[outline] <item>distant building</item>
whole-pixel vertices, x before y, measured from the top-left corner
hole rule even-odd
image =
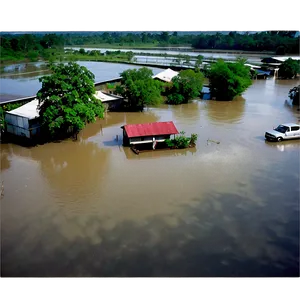
[[[205,86],[204,86],[201,91],[200,95],[201,99],[205,100],[209,100],[211,99],[211,95],[210,88]]]
[[[37,108],[39,103],[37,99],[35,99],[20,107],[10,111],[5,112],[5,119],[7,126],[7,132],[22,137],[26,137],[30,139],[36,136],[40,131],[39,116],[39,112]]]
[[[123,145],[128,146],[134,146],[144,144],[152,144],[152,148],[155,149],[157,144],[163,142],[167,139],[169,139],[171,135],[179,133],[172,121],[166,122],[158,122],[139,124],[128,124],[121,127],[123,130]]]
[[[267,57],[262,59],[261,62],[268,65],[273,66],[279,66],[286,60],[290,58],[294,60],[296,60],[300,61],[300,56],[276,56],[274,57]]]
[[[173,78],[179,74],[179,72],[173,71],[173,70],[169,68],[153,76],[154,79],[158,79],[164,82],[171,82]]]

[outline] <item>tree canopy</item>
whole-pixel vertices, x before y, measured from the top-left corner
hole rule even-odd
[[[289,58],[280,65],[278,73],[279,77],[285,78],[287,79],[296,77],[297,75],[300,71],[300,66],[299,61],[295,60],[291,59],[293,58]]]
[[[202,89],[204,77],[201,72],[196,72],[192,70],[183,70],[176,76],[172,80],[172,84],[170,89],[167,95],[169,105],[170,104],[176,104],[187,103],[189,100],[199,96]]]
[[[208,75],[210,83],[209,84],[211,96],[216,98],[218,100],[232,100],[235,96],[240,95],[252,84],[251,77],[250,68],[245,66],[241,61],[234,63],[226,63],[222,60],[218,60],[215,64],[212,64]]]
[[[156,105],[161,104],[163,100],[161,95],[162,89],[163,84],[160,82],[152,78],[153,74],[152,70],[145,67],[138,69],[126,70],[120,74],[122,78],[121,81],[121,85],[117,87],[116,91],[124,97],[128,99],[130,108],[138,108],[142,109],[146,105]]]
[[[40,105],[40,115],[43,128],[47,130],[52,137],[64,136],[66,134],[71,132],[74,133],[84,128],[85,124],[96,120],[96,117],[103,118],[104,107],[101,101],[95,97],[94,74],[84,67],[74,63],[52,65],[51,68],[53,74],[39,79],[42,84],[42,88],[38,91],[37,95]]]

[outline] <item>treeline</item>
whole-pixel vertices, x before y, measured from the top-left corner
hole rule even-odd
[[[51,56],[64,50],[64,39],[63,35],[51,34],[40,35],[38,34],[26,34],[18,35],[6,34],[4,35],[0,35],[0,50],[1,62],[6,61],[10,61],[28,59],[32,61],[36,61],[40,57],[46,60],[49,60]]]
[[[209,49],[255,51],[269,51],[278,52],[278,54],[293,53],[299,53],[299,37],[295,38],[296,31],[268,31],[264,32],[258,32],[250,34],[246,33],[232,32],[225,34],[218,32],[214,34],[207,34],[203,33],[196,35],[190,33],[186,34],[175,32],[160,32],[155,33],[151,32],[133,33],[111,32],[97,33],[85,36],[81,34],[77,35],[76,33],[64,34],[65,44],[67,46],[84,45],[90,45],[109,44],[119,46],[126,46],[124,45],[135,46],[149,45],[158,46],[191,46],[197,49]]]
[[[274,52],[278,55],[293,54],[299,54],[299,36],[295,38],[296,31],[269,31],[267,32],[259,32],[252,34],[240,34],[237,32],[231,32],[227,35],[223,35],[219,33],[210,36],[202,34],[198,35],[196,39],[192,44],[193,47],[197,49],[215,49],[230,50],[253,51],[270,51]]]
[[[43,34],[4,34],[0,35],[0,43],[1,47],[0,51],[1,57],[1,61],[23,59],[35,60],[39,57],[47,59],[56,52],[62,51],[64,47],[73,46],[98,46],[131,47],[191,46],[197,49],[239,50],[240,51],[272,51],[279,55],[290,54],[299,54],[299,37],[294,37],[297,31],[268,31],[264,32],[248,33],[231,32],[224,34],[218,32],[214,34],[200,34],[169,32],[151,32],[133,33],[111,32],[97,33],[86,35],[83,33],[65,33],[57,34],[53,33]]]

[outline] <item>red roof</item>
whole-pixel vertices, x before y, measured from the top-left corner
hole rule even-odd
[[[122,126],[125,130],[129,138],[134,137],[149,136],[164,135],[177,134],[179,133],[176,128],[173,122],[169,121],[170,122],[155,122],[151,123],[135,124],[130,124]]]

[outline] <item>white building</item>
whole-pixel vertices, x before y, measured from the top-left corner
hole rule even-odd
[[[39,103],[38,99],[35,99],[16,109],[9,111],[5,111],[5,117],[7,132],[18,136],[25,137],[30,139],[37,135],[40,132],[39,113],[38,107]],[[115,95],[106,94],[96,90],[95,97],[99,99],[109,108],[113,108],[118,105],[123,101],[123,98]]]
[[[20,107],[5,113],[5,119],[7,126],[7,132],[19,136],[31,138],[38,134],[40,129],[39,118],[39,112],[37,108],[39,103],[37,99],[35,99]]]
[[[173,71],[173,70],[169,68],[165,70],[152,77],[152,78],[161,80],[162,81],[167,82],[171,82],[173,78],[179,74],[179,72]]]

